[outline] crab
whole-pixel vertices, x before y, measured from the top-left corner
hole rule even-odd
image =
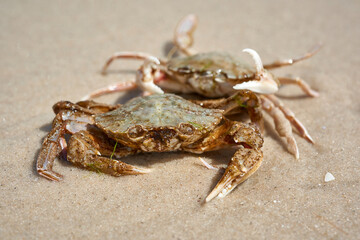
[[[263,142],[261,134],[255,124],[230,120],[224,115],[239,108],[237,104],[231,104],[240,100],[243,104],[252,105],[256,113],[256,100],[251,97],[253,93],[249,91],[241,91],[225,102],[202,101],[196,100],[192,102],[173,94],[159,94],[137,97],[122,105],[108,105],[94,102],[90,100],[74,103],[63,101],[56,103],[53,108],[56,115],[53,122],[52,129],[44,141],[37,160],[37,172],[42,176],[50,180],[59,181],[63,179],[62,175],[53,171],[52,166],[57,155],[67,156],[67,160],[78,166],[91,170],[103,172],[114,176],[149,173],[149,169],[140,168],[120,161],[120,158],[131,155],[149,152],[159,152],[182,151],[200,154],[201,153],[227,147],[236,147],[236,151],[229,163],[222,177],[206,199],[207,202],[216,197],[221,198],[225,196],[257,170],[262,162],[263,156],[261,149]],[[71,134],[68,147],[65,138],[65,134]]]
[[[164,93],[163,89],[168,92],[183,93],[195,93],[208,98],[222,98],[227,97],[242,89],[247,89],[259,94],[263,110],[273,118],[278,135],[286,138],[288,151],[298,159],[299,151],[292,130],[292,126],[298,131],[299,135],[311,143],[315,143],[304,125],[296,118],[294,113],[281,102],[279,98],[274,95],[281,85],[294,84],[298,86],[310,97],[316,97],[320,94],[314,90],[303,80],[299,78],[277,77],[267,70],[284,66],[288,66],[311,57],[320,49],[321,44],[317,44],[312,50],[301,56],[291,59],[280,61],[276,61],[270,64],[263,65],[259,55],[254,49],[244,49],[243,52],[250,54],[255,62],[254,66],[247,63],[246,59],[221,52],[212,52],[198,53],[191,48],[193,41],[192,35],[197,25],[197,19],[195,15],[188,15],[180,21],[175,31],[174,43],[175,47],[170,51],[169,57],[177,51],[187,55],[169,59],[168,61],[161,60],[149,54],[140,52],[116,52],[108,59],[102,70],[103,75],[114,60],[126,58],[143,60],[144,62],[137,72],[135,82],[123,82],[100,89],[84,97],[84,99],[90,99],[108,93],[130,90],[140,86],[146,94],[155,93]]]

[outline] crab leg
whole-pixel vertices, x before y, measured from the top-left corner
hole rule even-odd
[[[303,91],[305,93],[309,96],[312,97],[318,97],[319,95],[319,93],[311,88],[305,81],[300,78],[294,78],[296,79],[284,77],[280,77],[278,78],[279,82],[283,85],[288,84],[294,84],[300,87]]]
[[[78,132],[71,137],[69,142],[68,159],[71,162],[77,165],[94,171],[98,171],[115,176],[141,174],[148,173],[150,169],[142,169],[108,157],[113,155],[117,158],[125,157],[126,156],[136,154],[137,150],[122,146],[118,146],[114,149],[114,142],[110,142],[105,136],[104,134],[95,129],[91,131],[82,131]]]
[[[53,171],[52,169],[55,158],[61,153],[64,158],[67,145],[64,136],[65,133],[73,134],[78,131],[86,129],[88,125],[93,123],[92,113],[101,112],[105,112],[116,108],[118,105],[113,106],[102,104],[98,104],[92,101],[85,101],[75,104],[63,101],[64,102],[59,102],[53,106],[53,111],[57,114],[53,121],[52,129],[44,140],[36,164],[37,172],[42,176],[50,180],[57,181],[62,180],[62,175]]]
[[[238,122],[228,122],[229,126],[226,136],[223,141],[225,142],[230,141],[237,145],[239,144],[240,148],[235,153],[224,173],[222,177],[215,187],[206,199],[206,203],[215,197],[222,198],[232,191],[235,187],[244,181],[249,177],[260,167],[263,157],[261,149],[263,142],[263,140],[258,130],[251,125]],[[226,123],[224,128],[226,129]]]
[[[169,52],[168,57],[169,58],[174,54],[176,50],[179,50],[186,55],[190,56],[196,54],[196,51],[190,48],[192,46],[193,42],[193,32],[195,31],[197,24],[197,20],[198,22],[196,15],[192,14],[190,14],[181,19],[177,26],[175,30],[174,38],[174,42],[175,48],[174,48]]]
[[[293,135],[291,125],[284,115],[284,113],[277,107],[267,98],[263,96],[261,96],[263,109],[274,119],[275,127],[276,130],[281,137],[285,137],[287,141],[287,147],[289,152],[293,154],[298,160],[299,156],[299,152],[296,141]]]
[[[62,175],[53,171],[52,169],[54,161],[57,155],[61,153],[64,158],[66,155],[64,152],[67,147],[66,142],[64,138],[64,133],[71,133],[72,131],[76,131],[71,121],[67,121],[62,119],[62,115],[60,112],[55,118],[53,122],[53,127],[46,138],[45,138],[37,160],[37,170],[40,175],[50,180],[57,181],[62,180]],[[76,129],[86,129],[87,122],[77,122]]]
[[[124,91],[128,90],[132,90],[136,88],[137,86],[135,82],[134,82],[126,81],[128,82],[123,82],[111,85],[108,86],[97,90],[83,97],[82,100],[86,100],[101,96],[107,94],[111,93]]]
[[[311,143],[315,143],[314,142],[312,138],[303,124],[296,118],[294,113],[291,110],[284,106],[284,105],[276,96],[272,95],[266,95],[265,97],[269,99],[274,105],[282,111],[285,116],[298,131],[301,137],[305,138],[305,139]]]
[[[154,84],[161,81],[165,78],[164,74],[154,68],[154,66],[165,64],[155,57],[150,55],[146,53],[138,52],[117,52],[111,57],[107,61],[102,70],[102,74],[106,74],[106,71],[109,66],[115,59],[119,59],[123,58],[128,59],[135,59],[144,60],[144,63],[137,72],[136,76],[136,82],[128,81],[116,84],[110,85],[104,88],[99,89],[83,97],[82,100],[86,100],[97,97],[107,94],[111,93],[124,91],[128,90],[132,90],[139,86],[144,90],[153,93],[163,93],[163,90]]]
[[[215,166],[212,165],[205,161],[203,158],[199,157],[200,162],[205,166],[203,167],[205,167],[210,170],[216,170],[220,169],[219,167]]]
[[[158,71],[154,71],[153,64],[154,63],[149,60],[145,60],[144,63],[137,72],[136,78],[136,82],[138,86],[146,92],[150,93],[150,94],[154,93],[159,94],[163,94],[164,92],[160,87],[155,84],[155,80],[157,79],[161,79],[161,77],[156,77]]]
[[[106,74],[106,71],[109,66],[114,60],[119,59],[128,59],[145,60],[149,60],[155,63],[160,64],[160,60],[157,58],[149,54],[141,52],[127,52],[123,51],[125,52],[117,52],[112,55],[106,62],[102,69],[102,74]]]
[[[300,61],[305,60],[311,57],[317,53],[320,49],[322,46],[322,44],[320,43],[318,44],[317,44],[309,51],[303,55],[292,59],[288,59],[279,61],[272,62],[274,63],[264,65],[265,70],[266,69],[270,69],[277,68],[284,66],[288,66]]]
[[[224,110],[224,115],[236,113],[242,110],[242,109],[246,109],[252,122],[256,124],[263,133],[264,127],[262,114],[260,108],[261,103],[259,99],[256,94],[251,91],[247,90],[240,90],[228,98],[215,99],[205,100],[192,100],[192,102],[196,103],[206,108],[216,109],[220,109]]]
[[[262,160],[262,153],[260,150],[244,148],[240,148],[235,154],[231,160],[222,177],[210,194],[207,197],[205,201],[208,202],[216,197],[221,198],[225,197],[228,194],[238,185],[243,182],[248,178],[260,167]]]
[[[55,118],[54,121],[53,126],[55,126],[44,140],[43,144],[38,157],[36,165],[37,171],[40,175],[50,180],[57,181],[62,180],[62,175],[53,171],[52,169],[54,161],[56,157],[62,150],[61,144],[62,140],[60,140],[63,136],[65,132],[64,126],[58,124],[58,119]]]
[[[233,190],[236,186],[244,181],[258,169],[262,161],[262,153],[261,148],[263,143],[263,139],[257,127],[251,124],[224,119],[224,123],[213,130],[214,131],[197,144],[193,144],[183,149],[183,150],[195,153],[201,153],[206,151],[210,151],[228,146],[234,146],[239,148],[234,155],[227,167],[224,174],[215,187],[206,199],[206,203],[216,197],[223,197]]]

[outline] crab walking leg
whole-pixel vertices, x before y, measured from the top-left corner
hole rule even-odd
[[[294,84],[300,87],[303,91],[305,93],[309,96],[312,97],[318,97],[319,95],[319,93],[311,88],[305,81],[300,78],[294,78],[296,79],[284,77],[278,77],[279,82],[283,85],[288,84]]]
[[[212,191],[207,197],[205,201],[208,202],[216,197],[221,198],[225,197],[228,194],[238,185],[243,182],[248,178],[260,167],[263,158],[262,151],[254,149],[250,149],[242,147],[235,153],[228,166],[226,169],[224,174],[220,180]]]
[[[196,50],[189,48],[192,46],[193,42],[193,32],[195,31],[197,24],[198,21],[196,15],[192,14],[189,14],[179,21],[179,22],[175,30],[174,39],[174,44],[176,47],[178,49],[183,53],[188,56],[196,54]],[[168,57],[171,57],[174,53],[175,52],[173,49],[169,52]]]
[[[149,60],[155,63],[160,64],[160,60],[157,58],[149,54],[141,52],[116,52],[108,59],[102,69],[102,74],[106,74],[106,71],[111,63],[115,60],[118,59],[126,59],[145,60]]]
[[[262,113],[260,108],[261,104],[260,100],[259,99],[256,94],[251,91],[247,90],[239,90],[239,91],[228,98],[224,100],[227,100],[220,106],[216,108],[224,109],[225,110],[225,114],[231,114],[232,112],[236,112],[238,109],[245,108],[247,111],[249,115],[251,122],[255,123],[262,133],[263,131],[264,133],[264,126]]]
[[[118,105],[113,105],[99,104],[92,101],[85,101],[75,104],[65,101],[56,103],[53,107],[53,109],[56,114],[52,124],[52,129],[44,140],[36,164],[37,172],[42,176],[50,180],[57,181],[62,180],[62,175],[53,171],[52,169],[55,158],[60,154],[65,158],[66,154],[65,153],[67,146],[64,136],[65,132],[71,134],[86,129],[88,124],[92,124],[93,122],[92,114],[110,111],[120,106]]]
[[[106,94],[124,91],[131,90],[135,89],[137,86],[135,82],[134,82],[126,81],[128,82],[124,82],[111,85],[108,86],[97,90],[83,97],[82,100],[86,100],[101,96]]]
[[[200,162],[205,166],[203,167],[205,167],[210,170],[216,170],[220,169],[219,167],[215,166],[214,166],[211,164],[210,164],[203,159],[204,158],[199,157]]]
[[[297,160],[299,157],[299,152],[296,141],[293,135],[291,125],[289,121],[286,118],[281,110],[277,107],[268,99],[263,96],[261,96],[263,109],[274,119],[275,127],[276,130],[281,137],[285,137],[287,141],[287,147],[289,152],[293,154],[296,158]]]
[[[205,100],[191,100],[194,102],[205,108],[220,109],[224,110],[224,114],[226,115],[240,112],[242,109],[246,109],[252,122],[256,124],[263,133],[264,127],[263,119],[260,107],[261,105],[260,101],[256,94],[251,91],[247,90],[240,90],[228,98],[215,99]]]
[[[64,135],[65,131],[64,127],[55,123],[56,119],[55,118],[53,125],[56,125],[44,140],[43,144],[38,157],[36,165],[37,171],[40,175],[50,180],[59,181],[63,178],[61,174],[57,173],[52,170],[53,164],[56,157],[62,150],[61,144],[60,144],[62,140],[59,139]]]
[[[117,146],[114,150],[114,144],[110,144],[106,137],[104,137],[104,133],[85,131],[80,131],[73,135],[72,136],[69,141],[68,160],[76,165],[95,171],[98,171],[115,176],[141,174],[147,173],[151,170],[139,168],[105,156],[111,156],[113,151],[115,157],[119,158],[138,153],[137,151],[123,146]]]
[[[76,131],[72,121],[67,121],[62,119],[62,115],[60,112],[55,118],[53,122],[53,128],[44,140],[43,144],[38,157],[36,165],[37,171],[40,175],[50,180],[57,181],[62,180],[62,175],[53,171],[52,169],[55,158],[60,154],[64,157],[67,155],[63,152],[67,149],[67,145],[63,135],[66,133],[71,133],[72,131]],[[80,123],[82,122],[77,122],[76,128],[81,129],[86,129],[87,122]]]
[[[294,113],[291,110],[284,106],[284,105],[276,96],[272,95],[265,95],[264,97],[269,99],[274,105],[282,111],[285,116],[298,131],[300,136],[307,140],[308,142],[313,143],[314,143],[313,139],[312,138],[303,124],[296,118]]]
[[[322,43],[318,43],[309,51],[303,55],[295,58],[283,60],[272,62],[274,63],[266,64],[265,63],[264,68],[267,69],[279,68],[279,67],[292,65],[297,62],[308,59],[309,58],[316,54],[320,49],[322,47]]]
[[[126,58],[127,59],[139,59],[145,61],[137,72],[136,77],[136,83],[130,82],[126,82],[113,85],[98,90],[88,95],[83,98],[84,100],[103,95],[108,93],[117,92],[134,89],[137,85],[143,90],[150,93],[156,93],[160,94],[164,93],[162,89],[155,84],[156,83],[163,80],[166,76],[158,70],[158,66],[160,66],[165,63],[162,62],[157,58],[148,54],[139,52],[118,52],[111,56],[105,64],[102,70],[102,73],[105,74],[107,69],[112,62],[116,59]]]
[[[126,81],[119,83],[110,85],[106,87],[96,90],[93,92],[83,97],[82,100],[87,100],[102,96],[108,94],[117,92],[121,92],[135,89],[139,86],[133,81]],[[166,82],[168,81],[162,81],[165,80],[165,75],[160,72],[156,72],[152,78],[153,83]],[[140,80],[138,81],[142,81],[141,78],[143,76],[139,76]],[[137,73],[137,74],[141,75],[142,73],[141,72]]]

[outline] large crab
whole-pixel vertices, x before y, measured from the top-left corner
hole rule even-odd
[[[104,74],[109,66],[115,59],[127,58],[134,59],[141,59],[145,61],[137,72],[136,82],[123,82],[100,89],[86,96],[84,99],[90,99],[108,93],[133,89],[138,86],[149,93],[163,93],[163,89],[170,92],[191,93],[196,93],[206,97],[214,98],[230,96],[240,89],[247,89],[260,94],[263,109],[274,119],[276,129],[279,135],[286,138],[288,150],[299,159],[299,151],[293,134],[291,125],[295,127],[301,136],[313,144],[313,139],[301,122],[297,119],[292,111],[283,105],[279,99],[273,94],[277,92],[280,85],[289,84],[297,84],[308,96],[315,97],[319,94],[310,88],[308,84],[300,78],[276,77],[267,70],[290,65],[313,56],[319,49],[321,45],[317,45],[310,51],[302,56],[295,58],[263,65],[261,59],[255,50],[249,49],[244,49],[243,51],[250,54],[253,58],[255,62],[255,67],[247,63],[245,59],[225,53],[216,52],[198,53],[194,50],[190,48],[193,42],[192,34],[197,24],[197,19],[195,15],[188,15],[181,20],[175,30],[174,44],[175,46],[169,55],[171,55],[178,50],[188,56],[186,57],[178,57],[165,61],[159,59],[149,54],[138,52],[118,52],[113,54],[108,60],[102,70]]]
[[[74,164],[91,170],[104,172],[116,176],[130,174],[140,174],[147,173],[149,169],[143,169],[121,162],[118,158],[143,152],[156,152],[183,151],[195,153],[201,153],[226,147],[235,146],[237,150],[227,167],[224,174],[216,186],[205,200],[209,201],[215,197],[223,197],[257,170],[263,160],[261,148],[264,140],[255,124],[228,120],[224,115],[239,108],[236,102],[241,101],[245,105],[252,106],[254,113],[259,106],[255,95],[249,91],[242,91],[226,101],[211,102],[206,101],[197,101],[191,102],[173,94],[158,94],[135,98],[123,105],[108,105],[97,103],[93,101],[84,101],[74,104],[70,102],[62,101],[55,104],[53,108],[56,115],[54,119],[52,129],[44,141],[37,162],[37,170],[40,175],[48,179],[58,181],[63,177],[52,170],[54,159],[61,153],[64,157],[67,149],[67,159]],[[64,135],[71,134],[68,147]],[[199,105],[207,106],[207,109]]]

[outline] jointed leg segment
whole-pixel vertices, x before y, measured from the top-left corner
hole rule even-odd
[[[209,151],[217,149],[223,146],[236,145],[240,148],[235,153],[233,157],[230,161],[226,169],[224,174],[216,186],[208,196],[205,201],[207,202],[216,197],[221,198],[225,196],[233,190],[236,186],[244,181],[249,177],[260,167],[263,157],[261,149],[263,142],[263,138],[255,125],[234,121],[226,120],[224,124],[215,129],[208,138],[203,139],[202,143],[192,146],[195,150],[191,149],[183,149],[186,151],[193,152],[197,152],[196,150],[201,150],[201,152]]]
[[[222,177],[211,193],[207,196],[206,201],[207,203],[215,197],[222,198],[228,194],[238,185],[243,182],[253,174],[260,166],[263,158],[261,150],[251,149],[241,147],[234,155],[224,173]]]
[[[97,171],[109,174],[115,176],[134,174],[140,174],[149,172],[149,170],[139,168],[111,158],[110,157],[114,152],[114,157],[119,158],[138,153],[137,151],[123,146],[118,143],[116,149],[114,149],[115,142],[108,139],[105,134],[95,128],[87,131],[81,131],[71,136],[69,143],[68,158],[70,162],[93,171]]]
[[[44,140],[42,147],[37,160],[37,172],[42,176],[50,180],[59,181],[63,178],[61,174],[52,171],[53,164],[56,157],[67,145],[60,144],[63,142],[63,136],[65,132],[64,126],[58,124],[59,119],[55,118],[53,123],[53,127],[51,131],[48,135]]]
[[[57,114],[54,120],[52,129],[44,141],[37,160],[37,170],[40,175],[50,180],[60,181],[63,176],[51,170],[56,157],[67,148],[68,152],[67,159],[77,164],[84,163],[88,168],[95,167],[109,173],[114,175],[119,174],[133,174],[146,172],[146,170],[136,168],[118,161],[102,157],[100,151],[90,143],[90,139],[94,140],[102,138],[102,141],[97,141],[98,145],[105,141],[104,134],[92,135],[83,130],[88,130],[93,133],[95,132],[93,114],[107,112],[115,109],[121,105],[109,105],[96,103],[92,101],[83,101],[76,104],[68,102],[60,102],[54,105],[54,112]],[[134,154],[136,151],[123,147],[119,147],[114,156],[117,157],[122,157],[130,154]],[[70,143],[68,148],[64,137],[65,133],[74,134],[70,139]],[[100,148],[109,149],[111,155],[113,145],[108,147],[102,146]],[[79,148],[72,147],[77,144]],[[78,158],[73,157],[84,154]],[[102,154],[107,154],[106,151]]]
[[[176,48],[186,55],[189,56],[196,54],[196,52],[194,49],[190,48],[192,46],[193,42],[193,32],[195,31],[197,24],[197,19],[196,15],[190,14],[181,19],[177,26],[175,30],[174,39],[175,48]],[[170,51],[168,58],[169,56],[170,58],[174,51]]]
[[[279,77],[278,79],[281,84],[284,85],[289,84],[293,84],[299,86],[305,94],[306,93],[308,96],[313,97],[318,97],[319,95],[319,93],[311,88],[305,81],[300,78],[295,78]]]
[[[148,60],[157,64],[160,64],[160,60],[153,56],[146,53],[138,52],[116,52],[109,58],[105,64],[102,69],[102,74],[106,74],[107,69],[112,62],[117,59],[127,59],[144,60]]]
[[[206,108],[216,109],[220,109],[224,110],[224,114],[227,115],[234,114],[242,111],[246,109],[252,122],[256,124],[263,133],[264,127],[263,120],[261,110],[261,104],[259,99],[256,94],[251,91],[247,90],[240,90],[228,98],[213,99],[201,100],[191,100],[194,102]]]
[[[278,61],[276,61],[270,64],[265,64],[264,67],[265,69],[269,69],[278,68],[284,66],[288,66],[300,61],[305,60],[311,57],[319,51],[322,46],[322,44],[316,44],[312,49],[303,55],[295,58]]]
[[[144,62],[141,66],[136,75],[136,82],[129,81],[111,85],[104,88],[99,89],[83,97],[83,100],[87,100],[92,98],[101,96],[110,93],[118,92],[135,89],[136,87],[140,87],[145,91],[152,93],[163,93],[162,89],[154,84],[156,83],[164,78],[164,74],[162,74],[157,70],[157,66],[159,66],[164,63],[157,58],[148,54],[140,52],[116,52],[113,56],[109,58],[102,69],[102,73],[106,74],[107,69],[112,62],[117,59],[130,59],[143,60]]]
[[[272,95],[266,95],[264,97],[270,100],[275,106],[275,107],[280,109],[284,115],[292,125],[296,128],[300,135],[302,137],[311,143],[315,143],[314,142],[312,138],[303,124],[296,118],[294,113],[288,108],[284,106],[284,105],[276,96]]]
[[[261,97],[262,101],[262,105],[264,110],[274,119],[275,127],[276,130],[281,137],[285,137],[287,141],[287,145],[288,151],[294,155],[295,155],[296,159],[300,158],[299,157],[299,152],[296,141],[292,133],[292,128],[289,121],[286,119],[283,113],[279,108],[274,105],[272,101],[265,97],[267,96],[263,96]]]

